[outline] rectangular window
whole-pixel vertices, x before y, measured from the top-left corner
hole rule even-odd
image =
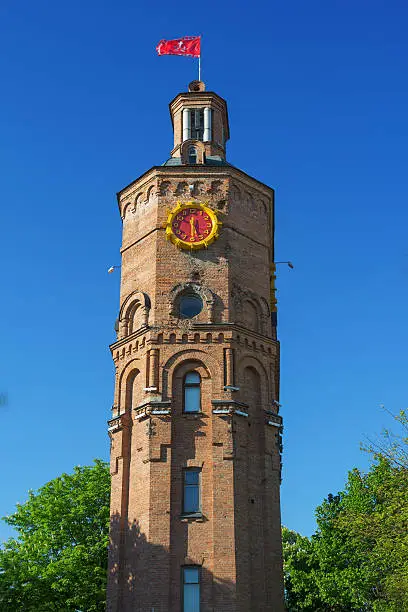
[[[183,612],[200,612],[200,567],[196,566],[186,566],[182,568],[183,594]]]
[[[201,408],[201,379],[199,374],[200,373],[193,371],[187,373],[184,379],[184,404],[183,408],[184,412],[188,413],[195,412],[200,412]]]
[[[185,395],[184,412],[200,412],[200,385],[195,386],[191,385],[190,387],[186,385],[185,390]]]
[[[203,140],[204,132],[204,109],[191,109],[191,138],[197,140]]]
[[[184,469],[184,479],[183,502],[183,514],[193,514],[201,512],[201,501],[200,497],[201,479],[201,469],[197,468]]]

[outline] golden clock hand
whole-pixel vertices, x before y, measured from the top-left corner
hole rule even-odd
[[[190,221],[191,235],[192,238],[195,237],[196,233],[196,230],[194,221],[194,217],[190,217]]]

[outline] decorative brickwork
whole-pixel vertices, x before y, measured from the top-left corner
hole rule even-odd
[[[283,612],[283,595],[279,489],[280,485],[282,421],[279,412],[279,346],[271,313],[270,268],[274,258],[273,190],[228,164],[188,163],[184,156],[180,164],[154,167],[118,194],[119,211],[123,220],[122,267],[118,336],[111,348],[115,369],[115,396],[108,428],[111,440],[112,514],[107,610],[113,612],[180,612],[183,608],[182,567],[190,565],[200,567],[200,612]],[[206,249],[188,252],[178,249],[165,236],[166,219],[178,200],[204,202],[216,212],[222,222],[219,238]],[[215,94],[202,90],[179,94],[170,105],[175,133],[174,157],[182,150],[182,113],[185,106],[211,108],[213,141],[205,143],[205,152],[225,155],[225,142],[229,134],[226,103]],[[200,512],[183,514],[183,471],[194,468],[200,472]],[[199,410],[188,412],[185,377],[191,370],[199,374]],[[179,301],[185,294],[197,296],[203,305],[197,316],[182,318]]]

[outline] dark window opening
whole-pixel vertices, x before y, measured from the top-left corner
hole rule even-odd
[[[192,165],[197,164],[197,151],[195,147],[189,147],[188,156],[188,163]]]
[[[191,109],[191,139],[196,140],[203,140],[204,134],[204,109]]]

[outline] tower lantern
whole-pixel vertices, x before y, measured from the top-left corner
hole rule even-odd
[[[118,204],[123,226],[120,300],[116,341],[110,346],[115,367],[115,392],[110,425],[112,490],[107,610],[111,612],[283,612],[283,589],[279,490],[280,486],[282,421],[279,413],[279,346],[276,333],[276,306],[270,282],[274,259],[274,190],[226,162],[226,143],[229,137],[227,104],[218,94],[206,91],[202,81],[193,81],[186,92],[178,94],[169,105],[174,131],[174,146],[169,159],[162,166],[154,166],[118,193]]]
[[[205,163],[206,160],[215,162],[225,160],[226,148],[226,142],[229,138],[229,128],[226,101],[213,92],[206,92],[205,85],[202,81],[194,81],[189,85],[188,92],[178,94],[170,104],[170,111],[174,132],[174,147],[171,153],[173,158],[180,159],[182,164],[193,163],[191,151],[196,150],[196,163]]]

